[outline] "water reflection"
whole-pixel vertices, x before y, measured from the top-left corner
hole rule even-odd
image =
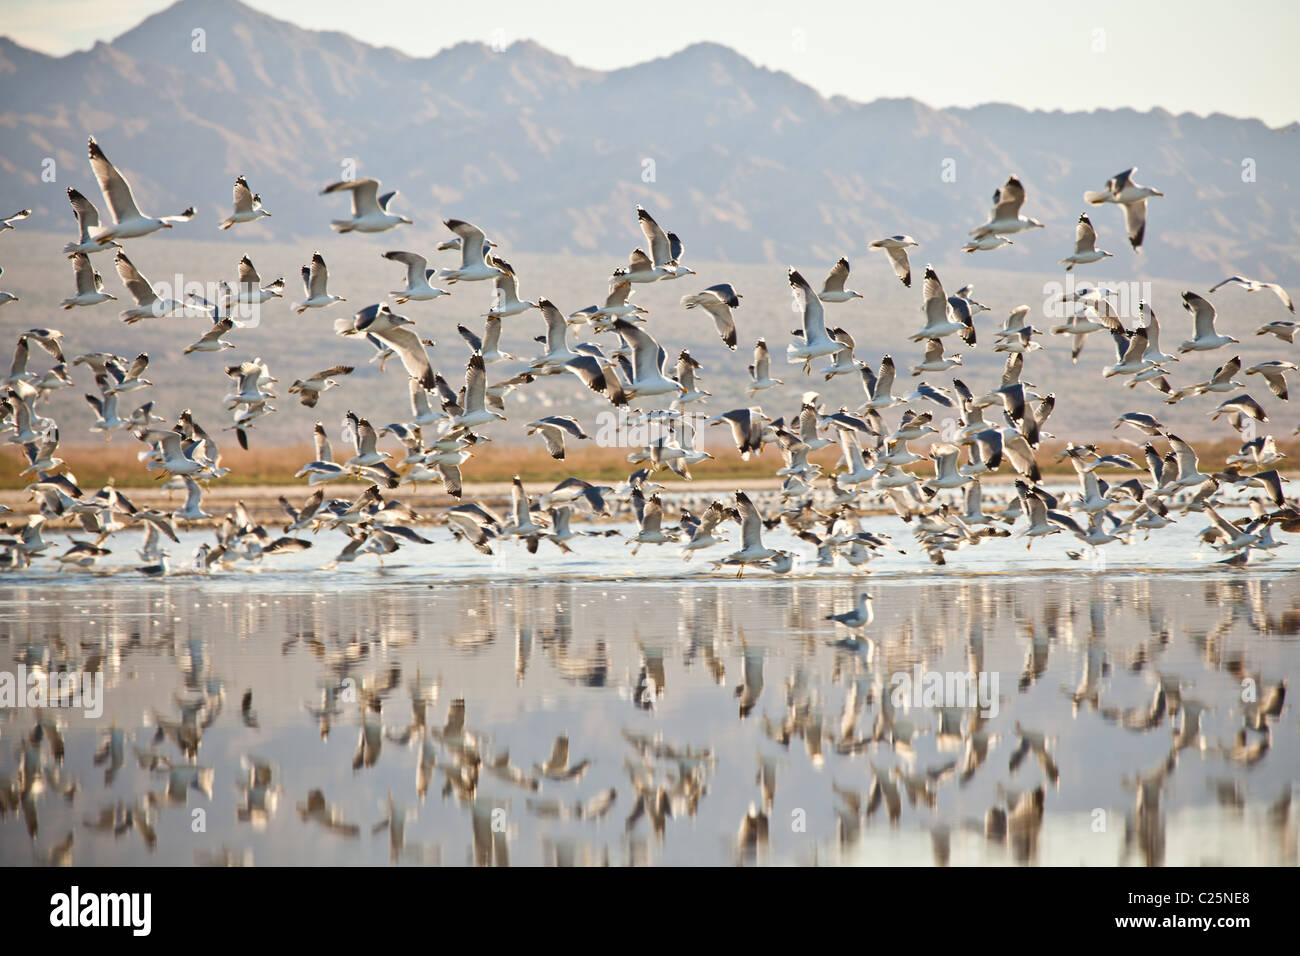
[[[62,674],[102,675],[102,715],[88,718],[66,698],[0,708],[0,853],[5,864],[338,864],[559,865],[891,863],[1100,864],[1296,863],[1291,787],[1300,752],[1285,680],[1300,662],[1300,588],[1291,575],[1017,576],[872,580],[875,620],[851,639],[824,614],[855,601],[854,582],[488,583],[348,582],[330,591],[303,591],[292,576],[81,587],[12,583],[0,589],[0,669],[53,687]],[[951,698],[963,675],[981,675],[994,695]],[[928,698],[930,674],[951,682]]]

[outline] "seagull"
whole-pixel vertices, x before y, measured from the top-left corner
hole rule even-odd
[[[322,423],[316,422],[314,432],[315,460],[305,465],[295,474],[295,478],[307,477],[310,485],[317,484],[348,477],[351,473],[341,465],[334,462],[331,446]]]
[[[1076,229],[1074,253],[1061,260],[1058,264],[1066,266],[1066,272],[1071,271],[1076,265],[1089,264],[1114,255],[1095,248],[1097,235],[1086,213],[1080,215]]]
[[[954,316],[951,306],[952,299],[946,296],[940,280],[932,266],[927,265],[924,275],[923,292],[923,310],[926,316],[926,324],[922,331],[912,336],[910,340],[916,342],[926,339],[938,339],[957,332],[965,333],[969,327]]]
[[[786,349],[788,362],[792,364],[803,364],[805,373],[809,371],[812,359],[838,352],[843,345],[828,335],[825,324],[824,311],[820,300],[807,282],[797,270],[791,267],[788,271],[788,279],[797,303],[802,308],[802,328],[797,334],[803,344],[790,343]]]
[[[381,341],[393,350],[409,375],[427,389],[435,388],[434,376],[424,342],[412,329],[415,323],[410,319],[388,311],[386,306],[381,306],[370,323],[353,327],[352,334],[363,331]],[[358,321],[364,323],[360,317],[370,309],[358,314]],[[336,320],[336,329],[339,323],[347,320]]]
[[[568,345],[568,325],[563,314],[549,299],[543,298],[538,300],[538,307],[546,324],[547,328],[544,344],[547,351],[532,363],[531,368],[535,370],[545,370],[547,374],[559,373],[578,354]]]
[[[1222,414],[1243,415],[1263,423],[1267,423],[1268,419],[1262,406],[1248,394],[1243,393],[1218,405],[1210,414],[1212,419],[1217,420]]]
[[[502,325],[500,317],[489,313],[486,319],[484,332],[481,338],[462,325],[457,325],[457,330],[469,345],[472,350],[482,355],[486,364],[492,364],[516,358],[500,349],[500,340]]]
[[[871,410],[880,410],[900,404],[902,400],[892,395],[896,370],[891,356],[885,355],[881,360],[878,373],[874,373],[865,363],[861,370],[862,384],[868,400],[858,408],[859,415]]]
[[[1209,289],[1209,293],[1213,293],[1224,286],[1231,284],[1239,285],[1248,292],[1264,291],[1265,290],[1273,292],[1287,309],[1294,314],[1296,310],[1293,302],[1286,290],[1278,283],[1249,279],[1239,275],[1234,275],[1218,283]]]
[[[945,357],[945,351],[941,338],[931,338],[926,340],[926,349],[924,358],[922,362],[912,367],[912,376],[916,377],[925,372],[943,372],[949,369],[963,364],[963,357],[959,354],[955,354],[950,357]]]
[[[0,218],[0,232],[15,229],[13,223],[27,219],[31,214],[31,209],[23,209],[6,217]]]
[[[710,287],[699,293],[682,297],[679,303],[687,309],[702,308],[713,318],[717,330],[724,344],[730,349],[734,351],[737,345],[737,334],[732,310],[739,307],[741,296],[728,284],[724,283]]]
[[[665,232],[645,209],[638,204],[637,211],[639,224],[648,244],[650,265],[649,273],[653,274],[653,278],[633,278],[633,264],[630,260],[628,279],[632,281],[653,281],[661,278],[669,280],[695,274],[692,270],[683,267],[678,263],[682,253],[682,244],[675,234]],[[645,272],[638,261],[636,271]]]
[[[1015,175],[1009,177],[1005,184],[994,193],[993,200],[994,206],[988,222],[972,230],[970,235],[973,240],[980,240],[988,236],[1012,234],[1031,228],[1045,226],[1036,219],[1020,216],[1020,210],[1026,198],[1024,187]]]
[[[194,479],[187,475],[183,479],[187,494],[185,506],[174,511],[171,516],[174,520],[185,521],[198,521],[213,517],[201,509],[201,502],[203,490]]]
[[[228,230],[234,225],[240,223],[251,222],[263,217],[271,217],[271,213],[262,208],[261,196],[252,193],[244,176],[240,174],[235,181],[233,189],[233,200],[234,210],[231,216],[222,222],[218,228]]]
[[[551,416],[528,423],[525,430],[528,435],[539,434],[543,437],[549,454],[555,460],[564,460],[565,456],[564,439],[566,435],[574,439],[584,440],[589,438],[575,418],[568,416]]]
[[[152,285],[136,268],[122,250],[115,254],[115,264],[119,277],[136,303],[134,307],[124,310],[120,315],[127,324],[133,324],[145,318],[159,318],[187,308],[185,304],[170,298],[161,298],[156,294]]]
[[[845,284],[849,277],[850,267],[848,260],[842,256],[832,268],[825,281],[821,292],[818,297],[823,303],[838,303],[850,301],[854,298],[862,298],[861,293],[846,289]]]
[[[874,614],[871,596],[864,591],[858,595],[857,604],[852,610],[838,614],[827,615],[824,620],[833,621],[849,628],[856,629],[869,625],[874,620]]]
[[[0,291],[0,306],[14,302],[21,301],[18,295],[4,291]],[[3,269],[0,269],[0,274],[3,274]]]
[[[295,306],[296,313],[301,314],[312,308],[324,308],[336,302],[347,301],[344,297],[327,293],[328,272],[325,261],[319,252],[314,252],[310,266],[303,266],[301,272],[306,298]]]
[[[709,426],[726,422],[731,429],[734,443],[743,460],[748,461],[752,453],[761,451],[764,426],[767,420],[759,406],[732,410],[720,414],[708,420]]]
[[[829,331],[832,338],[843,346],[833,355],[833,364],[825,369],[825,380],[829,381],[836,375],[852,373],[859,371],[865,363],[855,359],[853,354],[856,344],[850,333],[844,329],[838,327]]]
[[[1257,364],[1245,370],[1247,375],[1258,374],[1265,379],[1271,392],[1283,401],[1287,401],[1289,397],[1285,373],[1300,371],[1300,366],[1286,361],[1275,360]]]
[[[377,195],[381,183],[373,177],[335,182],[322,190],[321,196],[344,191],[351,191],[352,215],[351,219],[331,220],[331,227],[339,233],[357,232],[368,233],[382,232],[403,224],[412,224],[412,220],[388,212],[388,205],[398,193],[393,191],[381,196]]]
[[[1084,200],[1093,205],[1112,203],[1121,204],[1124,208],[1127,234],[1132,247],[1136,252],[1141,247],[1145,233],[1147,199],[1151,197],[1163,197],[1163,193],[1153,188],[1138,185],[1132,178],[1138,167],[1133,167],[1109,179],[1103,191],[1089,191],[1084,194]]]
[[[306,407],[315,407],[322,392],[342,385],[335,379],[349,375],[354,371],[354,367],[339,365],[318,372],[305,379],[294,381],[288,388],[289,394],[298,394],[302,405]]]
[[[97,209],[80,191],[68,186],[67,195],[78,224],[79,241],[67,243],[63,248],[63,253],[69,258],[81,252],[88,255],[110,248],[120,248],[120,244],[115,242],[99,243],[91,233],[97,233],[101,218]]]
[[[172,228],[175,223],[190,221],[196,213],[192,206],[179,215],[155,218],[144,215],[137,207],[130,187],[126,180],[107,158],[92,135],[88,141],[90,165],[106,201],[114,222],[112,226],[105,227],[95,234],[94,240],[102,246],[119,239],[139,238],[164,228]]]
[[[975,239],[968,240],[962,248],[962,252],[973,253],[979,251],[990,251],[1006,245],[1014,244],[1011,240],[1000,234],[988,234]]]
[[[407,284],[404,290],[390,292],[397,304],[403,304],[410,300],[419,301],[429,301],[448,294],[445,290],[431,286],[429,280],[436,275],[436,271],[428,268],[426,259],[418,254],[399,250],[383,253],[383,258],[401,263],[407,267]]]
[[[1280,340],[1292,344],[1296,332],[1300,330],[1300,326],[1295,322],[1284,320],[1276,320],[1262,326],[1256,330],[1256,335],[1272,334]]]
[[[738,489],[735,493],[736,506],[740,514],[741,532],[741,548],[733,552],[721,562],[725,565],[739,565],[738,578],[742,575],[746,565],[766,561],[784,553],[783,552],[765,547],[761,539],[763,525],[761,516],[751,500],[745,492]]]
[[[674,408],[680,410],[681,407],[694,402],[702,402],[705,398],[711,397],[711,393],[703,388],[698,381],[698,374],[701,366],[690,354],[688,349],[683,349],[679,354],[673,376],[683,387],[684,391],[674,402]]]
[[[222,336],[230,332],[234,325],[232,320],[227,318],[219,320],[198,340],[185,348],[184,354],[191,354],[195,352],[216,352],[236,348],[234,344],[223,340]]]
[[[1060,532],[1062,527],[1050,520],[1048,506],[1038,490],[1032,488],[1020,479],[1016,479],[1015,486],[1027,522],[1017,533],[1017,537],[1040,537]],[[1027,547],[1032,546],[1032,539]]]
[[[503,269],[489,260],[488,252],[489,244],[483,231],[471,223],[461,220],[450,219],[444,221],[444,225],[461,239],[461,249],[462,261],[459,269],[443,269],[437,273],[437,278],[451,283],[459,281],[477,281],[496,278],[504,273]]]
[[[538,308],[538,302],[518,299],[518,282],[515,272],[508,262],[494,257],[493,264],[501,273],[494,278],[493,306],[486,315],[490,318],[504,318],[520,314],[532,308]]]
[[[247,305],[258,306],[274,298],[282,297],[285,283],[283,278],[279,278],[274,282],[265,287],[261,287],[261,279],[249,256],[244,255],[238,263],[238,278],[234,302]]]
[[[116,301],[116,296],[103,291],[102,275],[93,269],[88,256],[84,253],[75,253],[72,257],[77,291],[75,295],[61,301],[60,306],[67,311],[78,306],[92,306],[108,301]]]
[[[1212,476],[1199,472],[1199,466],[1196,454],[1192,446],[1175,435],[1170,433],[1167,437],[1174,452],[1178,471],[1171,484],[1173,489],[1197,487],[1207,481],[1213,481]]]
[[[765,340],[761,338],[756,341],[753,362],[748,368],[752,380],[746,389],[751,398],[759,391],[775,387],[784,384],[782,380],[772,378],[770,373],[771,367],[771,359]]]
[[[1182,293],[1184,307],[1194,315],[1194,337],[1190,340],[1184,341],[1180,346],[1179,352],[1214,350],[1228,344],[1240,344],[1236,338],[1217,334],[1214,326],[1216,311],[1211,303],[1196,293],[1190,291]]]
[[[648,314],[648,309],[629,303],[629,298],[632,293],[632,284],[628,279],[615,277],[610,280],[609,291],[603,307],[590,306],[569,315],[568,323],[578,325],[587,322],[597,331],[609,331],[609,321],[620,317],[641,322],[639,315]]]
[[[1147,340],[1147,349],[1144,357],[1154,365],[1161,365],[1167,363],[1180,361],[1177,356],[1162,352],[1159,347],[1159,341],[1160,327],[1154,311],[1146,301],[1139,301],[1139,314],[1144,318],[1144,324],[1141,328],[1145,332]]]
[[[619,318],[614,321],[613,328],[632,350],[631,371],[630,379],[624,390],[629,398],[638,398],[668,393],[681,394],[686,390],[680,383],[663,375],[666,353],[653,337],[625,319]]]
[[[1118,375],[1136,375],[1154,367],[1154,363],[1150,362],[1144,357],[1149,345],[1145,329],[1137,329],[1127,336],[1119,332],[1111,333],[1117,352],[1117,363],[1103,369],[1103,376],[1108,378]]]
[[[895,273],[906,288],[911,286],[911,269],[906,248],[920,246],[912,237],[905,235],[896,235],[882,239],[875,240],[870,243],[870,248],[881,249],[885,251],[893,267]]]
[[[452,417],[452,427],[465,429],[505,420],[505,416],[486,407],[486,376],[483,355],[473,354],[467,363],[461,413]]]
[[[958,462],[961,451],[960,445],[941,443],[931,446],[929,457],[933,460],[935,467],[935,477],[922,482],[924,487],[936,491],[957,489],[973,481],[973,477],[959,473]]]

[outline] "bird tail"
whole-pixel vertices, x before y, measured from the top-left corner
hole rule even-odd
[[[1110,198],[1108,193],[1096,191],[1087,191],[1084,195],[1085,201],[1093,205],[1100,205],[1106,203]]]

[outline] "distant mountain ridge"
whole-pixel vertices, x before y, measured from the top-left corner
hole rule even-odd
[[[1300,277],[1300,211],[1296,197],[1300,134],[1251,119],[1118,109],[1088,113],[1032,112],[1004,104],[937,110],[909,98],[863,102],[824,97],[789,75],[756,66],[725,46],[704,42],[656,60],[609,72],[586,69],[529,41],[501,50],[464,42],[425,59],[371,46],[340,33],[308,31],[229,0],[182,0],[108,43],[55,59],[0,37],[0,124],[0,213],[30,205],[36,212],[27,229],[72,229],[63,187],[74,184],[99,201],[84,153],[88,131],[131,179],[146,211],[172,213],[194,203],[201,217],[175,234],[212,238],[229,205],[234,175],[244,173],[275,216],[231,238],[311,242],[347,204],[316,195],[349,161],[402,193],[394,208],[417,221],[419,240],[392,233],[385,242],[418,244],[452,215],[481,224],[506,250],[607,255],[616,263],[639,241],[631,208],[640,201],[686,241],[686,258],[819,266],[843,254],[863,259],[870,238],[906,231],[922,242],[921,258],[955,264],[965,232],[984,219],[993,190],[1015,171],[1029,190],[1025,211],[1050,227],[991,255],[1000,269],[1049,273],[1070,249],[1083,192],[1130,165],[1167,195],[1152,202],[1146,247],[1138,258],[1129,251],[1118,209],[1090,209],[1103,248],[1115,253],[1105,272],[1214,280],[1235,271],[1291,283]],[[42,181],[42,160],[58,164],[55,183]]]

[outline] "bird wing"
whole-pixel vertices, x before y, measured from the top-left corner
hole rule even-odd
[[[841,257],[831,269],[824,283],[822,292],[843,292],[850,273],[850,266],[846,258]]]
[[[418,283],[426,281],[427,271],[427,260],[423,256],[410,252],[397,250],[399,251],[390,251],[383,254],[384,258],[401,263],[407,266],[407,280],[408,286],[413,286]]]
[[[1011,176],[1000,190],[995,193],[995,202],[991,219],[995,221],[1002,220],[1014,220],[1019,218],[1020,209],[1025,199],[1025,191],[1022,184],[1015,176]]]
[[[407,326],[398,326],[373,334],[378,338],[388,344],[393,350],[410,376],[418,380],[424,388],[434,388],[433,374],[428,356],[418,335]]]
[[[1132,247],[1135,251],[1141,247],[1144,237],[1146,221],[1146,209],[1147,201],[1143,199],[1138,201],[1124,204],[1124,211],[1127,234]]]
[[[130,186],[125,179],[105,155],[92,136],[88,141],[89,157],[92,170],[104,196],[115,223],[140,217]]]
[[[461,238],[462,268],[466,268],[484,261],[486,250],[486,237],[483,231],[471,223],[461,220],[451,219],[443,221],[445,226]]]
[[[1095,251],[1096,232],[1086,214],[1080,216],[1076,228],[1075,255]]]
[[[791,269],[788,276],[788,281],[803,310],[804,343],[808,344],[825,339],[826,335],[823,306],[811,287],[797,270]]]
[[[664,231],[644,208],[637,206],[639,224],[649,246],[652,260],[654,267],[661,267],[669,265],[674,258],[670,248],[668,237]]]
[[[233,188],[233,200],[235,212],[251,212],[253,207],[253,195],[244,177],[240,175],[236,180]]]
[[[346,180],[334,183],[326,187],[321,194],[328,194],[340,191],[351,191],[352,212],[353,218],[359,218],[366,214],[373,214],[381,211],[376,197],[380,182],[371,178],[364,178],[353,180]]]
[[[134,266],[124,253],[120,251],[115,256],[115,264],[119,276],[138,306],[144,306],[156,301],[157,297],[151,285]]]

